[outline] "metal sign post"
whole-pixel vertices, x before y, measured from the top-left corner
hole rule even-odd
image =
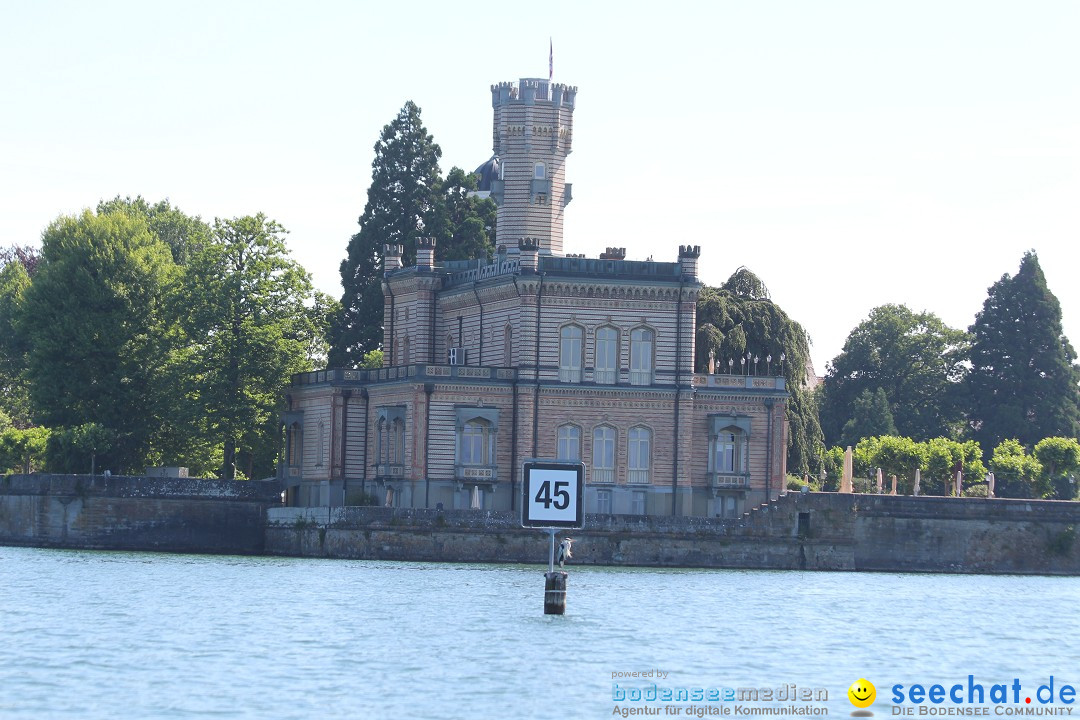
[[[570,554],[570,538],[563,541],[565,547],[560,548],[560,571],[555,571],[555,536],[560,529],[581,528],[584,524],[584,465],[580,463],[534,459],[523,462],[522,481],[522,527],[546,529],[550,537],[549,570],[545,575],[545,595],[544,614],[565,614],[567,573],[561,570],[562,564]]]

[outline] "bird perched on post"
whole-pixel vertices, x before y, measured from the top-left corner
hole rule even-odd
[[[559,545],[557,556],[557,561],[560,568],[562,568],[566,560],[571,559],[572,557],[571,546],[574,539],[568,538],[564,538]]]

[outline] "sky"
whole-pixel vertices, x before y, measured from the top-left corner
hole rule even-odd
[[[831,1],[450,3],[446,2],[31,2],[0,0],[0,246],[37,243],[49,222],[118,195],[162,199],[206,220],[264,212],[288,228],[290,250],[324,292],[341,297],[339,266],[364,207],[376,139],[407,99],[414,101],[443,152],[442,167],[474,169],[491,155],[490,84],[547,75],[549,40],[554,49],[554,80],[579,87],[567,180],[574,183],[574,201],[566,210],[565,250],[596,257],[607,246],[626,247],[628,259],[676,260],[679,244],[700,245],[702,282],[718,285],[743,265],[763,279],[775,301],[808,331],[818,374],[873,307],[892,302],[935,313],[953,328],[970,327],[994,281],[1017,270],[1024,251],[1036,250],[1050,287],[1062,303],[1065,334],[1080,343],[1080,287],[1075,274],[1080,250],[1080,2]]]

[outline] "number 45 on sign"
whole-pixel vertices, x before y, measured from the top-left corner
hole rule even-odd
[[[584,519],[584,465],[580,463],[537,460],[528,460],[523,466],[522,526],[533,528],[582,528]]]

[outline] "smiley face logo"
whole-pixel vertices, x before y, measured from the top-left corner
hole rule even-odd
[[[861,678],[849,687],[848,692],[848,698],[853,705],[858,708],[866,708],[873,704],[876,698],[876,689],[874,685],[865,679]]]

